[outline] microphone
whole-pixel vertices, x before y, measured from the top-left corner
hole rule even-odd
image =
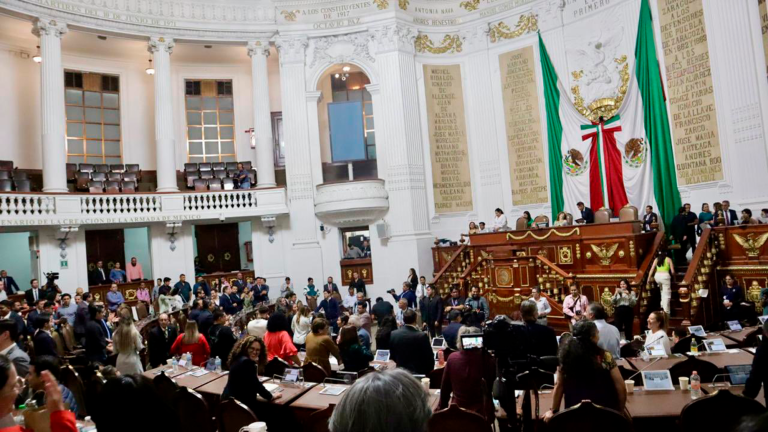
[[[652,365],[656,363],[662,359],[663,358],[660,357],[656,358],[651,362],[647,365],[639,370],[634,374],[625,380],[626,381],[633,379],[633,378]]]
[[[334,382],[342,384],[349,384],[348,382],[342,379],[330,378],[325,378],[321,384],[322,386],[326,386],[326,383],[329,382]]]
[[[719,386],[716,383],[717,378],[720,377],[724,377],[728,376],[729,377],[735,374],[718,374],[714,376],[712,383],[711,382],[708,387],[715,388]],[[731,387],[731,384],[727,382],[723,378],[723,383],[720,387],[724,387],[728,388]]]

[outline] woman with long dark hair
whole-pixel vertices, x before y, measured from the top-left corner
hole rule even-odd
[[[376,349],[390,349],[390,339],[391,333],[397,329],[397,323],[395,317],[390,315],[386,315],[388,316],[383,317],[380,324],[378,326],[375,338],[376,340]]]
[[[409,269],[408,277],[408,281],[410,285],[410,290],[415,292],[418,285],[418,277],[414,268],[410,268],[412,269]]]
[[[594,404],[624,412],[627,394],[624,382],[619,371],[615,360],[610,353],[600,348],[597,344],[599,337],[598,330],[593,321],[579,321],[573,325],[572,337],[561,347],[559,356],[560,364],[558,368],[555,389],[551,409],[545,413],[545,422],[549,420],[560,408],[561,402],[564,396],[566,409],[576,405],[585,400],[591,400]]]
[[[614,323],[620,332],[624,331],[624,339],[631,341],[633,337],[634,310],[637,300],[635,293],[631,289],[628,279],[621,279],[612,299],[612,303],[615,308],[614,319]]]
[[[367,368],[374,357],[370,350],[360,341],[356,328],[353,326],[348,326],[341,329],[340,334],[340,341],[338,345],[345,371],[358,372]]]
[[[294,344],[291,336],[289,333],[290,328],[287,318],[281,313],[275,313],[269,317],[267,324],[267,331],[264,338],[264,343],[267,349],[267,357],[268,361],[276,356],[297,366],[302,365],[298,355],[298,351]]]

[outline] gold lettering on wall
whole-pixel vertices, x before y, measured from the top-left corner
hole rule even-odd
[[[766,5],[766,0],[758,0],[760,20],[761,24],[762,35],[764,48],[764,53],[766,60],[767,65],[768,63],[768,8]],[[768,66],[765,74],[768,75]]]
[[[721,155],[708,45],[702,0],[659,0],[661,36],[666,66],[667,86],[677,171],[679,185],[689,185],[722,180],[723,176]]]
[[[533,47],[529,46],[499,56],[503,102],[512,187],[513,205],[539,204],[548,202],[548,189],[543,152],[542,136]]]
[[[429,133],[435,212],[439,214],[457,212],[472,211],[473,207],[469,161],[466,133],[465,115],[460,65],[423,65]]]

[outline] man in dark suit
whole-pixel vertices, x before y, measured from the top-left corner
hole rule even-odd
[[[362,292],[365,298],[366,297],[367,297],[365,282],[360,278],[358,273],[354,271],[353,275],[353,279],[350,283],[350,287],[353,287],[355,290],[355,292]]]
[[[219,299],[219,304],[222,310],[226,313],[230,315],[236,314],[238,310],[238,305],[232,298],[232,289],[230,286],[226,285],[222,294]]]
[[[91,305],[89,308],[90,321],[86,324],[85,333],[85,352],[86,358],[90,361],[101,363],[103,364],[107,358],[107,348],[111,340],[111,333],[103,319],[104,317],[104,311],[102,307]]]
[[[73,329],[77,343],[84,345],[85,329],[87,324],[90,319],[89,310],[89,306],[91,302],[91,294],[88,292],[83,293],[81,301],[75,313],[75,321],[73,327]]]
[[[324,298],[317,307],[314,312],[316,313],[323,309],[326,318],[331,326],[334,332],[334,334],[339,332],[337,320],[340,312],[339,305],[336,299],[332,296],[330,292],[324,290],[323,294]]]
[[[691,249],[695,250],[696,246],[696,229],[698,225],[698,217],[695,212],[691,212],[691,206],[688,202],[684,204],[685,214],[684,212],[686,223],[686,237]]]
[[[768,391],[768,343],[761,343],[757,349],[752,363],[752,367],[744,389],[742,394],[754,400],[758,395],[762,386],[764,390],[764,404],[768,401],[768,396],[765,396]],[[768,320],[762,325],[763,340],[768,339]]]
[[[149,332],[148,341],[149,364],[153,368],[166,364],[166,360],[170,358],[170,349],[178,335],[178,331],[176,327],[170,325],[170,321],[168,315],[164,313],[159,315],[158,320],[158,325]],[[222,358],[223,363],[226,360]]]
[[[32,304],[35,307],[27,314],[27,335],[34,335],[37,330],[34,325],[36,319],[39,315],[44,313],[47,300],[44,298],[40,298],[37,302]]]
[[[403,313],[404,326],[391,333],[390,342],[391,359],[396,363],[398,367],[406,369],[414,374],[418,374],[425,375],[434,369],[434,356],[429,336],[416,327],[416,312],[409,309]]]
[[[209,308],[209,302],[206,300],[197,300],[197,302],[201,303],[201,308],[195,320],[198,325],[199,332],[207,337],[209,330],[213,324],[213,315]],[[290,322],[289,325],[290,328]]]
[[[443,314],[443,305],[442,298],[436,294],[432,286],[428,285],[426,289],[427,291],[426,296],[422,298],[420,305],[423,326],[428,329],[430,337],[434,338],[441,333]]]
[[[5,319],[10,320],[16,323],[16,333],[17,337],[15,341],[18,341],[18,336],[26,335],[26,327],[23,318],[17,313],[12,310],[12,302],[9,300],[4,300],[0,302],[0,321]]]
[[[39,281],[36,279],[30,279],[30,288],[25,293],[25,299],[27,303],[30,307],[34,307],[39,299],[46,297],[45,293],[39,288]]]
[[[202,276],[198,276],[197,281],[193,288],[193,295],[196,299],[198,297],[198,293],[201,289],[205,293],[205,297],[208,298],[211,296],[211,291],[210,287],[208,283]]]
[[[58,358],[56,344],[51,335],[52,325],[52,315],[45,313],[36,316],[33,324],[36,329],[36,332],[33,338],[35,357],[46,355]]]
[[[0,319],[0,351],[4,354],[13,362],[18,376],[22,377],[26,376],[29,370],[30,360],[29,356],[17,345],[18,335],[15,324],[12,320],[4,319]]]
[[[557,356],[558,352],[558,345],[555,331],[550,327],[537,324],[538,310],[536,303],[530,300],[527,300],[522,303],[520,308],[522,317],[528,332],[528,353],[539,358],[547,356]]]
[[[725,219],[724,223],[726,226],[735,225],[739,225],[739,218],[736,211],[730,208],[730,203],[727,199],[722,202],[723,215]]]
[[[643,226],[643,232],[650,232],[658,229],[658,225],[656,228],[652,227],[652,224],[658,224],[658,218],[657,214],[653,212],[653,207],[649,205],[645,207],[645,213],[642,218]]]
[[[586,224],[590,224],[594,223],[594,213],[591,208],[585,206],[583,202],[577,203],[577,207],[581,213],[581,218]]]
[[[242,273],[238,272],[236,280],[232,283],[233,288],[239,293],[242,293],[244,288],[248,285],[247,284],[244,278]]]
[[[384,317],[389,316],[393,316],[394,308],[392,304],[386,301],[384,301],[382,297],[377,297],[376,301],[371,310],[372,315],[376,318],[378,325],[381,325],[381,321]]]
[[[94,270],[90,272],[89,277],[89,285],[92,286],[98,285],[102,285],[106,284],[109,280],[107,271],[103,267],[103,261],[97,261],[96,266]]]
[[[333,277],[329,276],[327,279],[327,284],[324,285],[323,288],[324,291],[328,291],[332,293],[338,293],[340,294],[338,287],[333,281]]]
[[[269,291],[270,287],[266,283],[266,279],[262,277],[257,277],[255,282],[256,282],[252,289],[253,289],[253,302],[256,303],[265,302],[269,302]]]
[[[2,281],[4,285],[7,295],[11,295],[21,290],[18,286],[13,277],[8,276],[6,270],[0,270],[0,281]]]

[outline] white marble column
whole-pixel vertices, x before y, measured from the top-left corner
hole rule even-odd
[[[379,177],[385,179],[390,205],[388,213],[384,218],[389,226],[390,238],[385,249],[375,255],[375,259],[391,263],[409,263],[420,274],[428,275],[432,273],[431,247],[433,243],[429,221],[429,202],[427,196],[423,149],[417,92],[422,88],[417,80],[414,44],[416,29],[400,24],[373,29],[376,51],[376,62],[380,78],[380,95],[374,98],[374,109],[377,127],[377,154],[383,156],[386,173],[379,169]],[[383,280],[376,274],[377,283],[383,282],[385,286],[396,286],[401,277],[382,275]]]
[[[284,137],[286,144],[286,172],[288,197],[290,204],[291,261],[287,272],[296,280],[305,280],[310,276],[316,278],[322,274],[322,255],[318,238],[319,229],[314,207],[314,189],[307,109],[307,98],[305,68],[305,52],[308,42],[305,37],[286,37],[277,39],[276,44],[279,53]]]
[[[33,33],[39,37],[42,61],[41,66],[42,155],[43,161],[43,191],[51,193],[68,193],[66,175],[66,122],[64,92],[64,77],[61,50],[61,38],[68,30],[66,24],[47,18],[40,18],[35,21]]]
[[[148,51],[153,54],[153,62],[155,70],[154,78],[155,102],[155,124],[157,187],[157,192],[179,192],[176,177],[176,160],[174,126],[173,106],[171,80],[170,56],[175,45],[173,39],[161,37],[153,37],[149,40]]]
[[[269,41],[265,39],[249,42],[247,46],[248,54],[251,58],[252,66],[253,112],[253,123],[255,131],[256,145],[257,188],[276,186],[274,163],[274,147],[272,131],[269,89],[267,59],[270,50]]]

